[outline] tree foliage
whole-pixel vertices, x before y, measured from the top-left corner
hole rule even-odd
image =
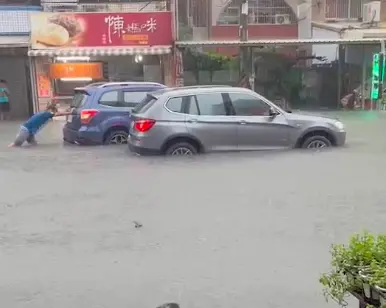
[[[184,69],[193,72],[195,76],[197,83],[199,83],[199,71],[208,71],[210,76],[210,81],[212,81],[214,72],[222,70],[227,69],[233,64],[234,58],[217,53],[212,51],[208,52],[204,52],[196,49],[188,48],[184,50]]]

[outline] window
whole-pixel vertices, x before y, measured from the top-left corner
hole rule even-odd
[[[227,115],[222,95],[221,93],[210,93],[206,94],[200,94],[196,95],[197,105],[198,103],[199,111],[200,115]]]
[[[238,93],[229,93],[230,98],[235,111],[235,115],[246,116],[269,116],[270,112],[270,106],[266,103],[257,97],[248,94]]]
[[[194,115],[199,115],[199,112],[196,100],[194,99],[190,99],[188,107],[187,114]]]
[[[124,92],[124,106],[127,107],[134,107],[138,105],[146,96],[146,92]]]
[[[130,112],[135,113],[143,113],[147,111],[157,100],[157,98],[153,96],[148,94],[140,103],[136,105],[136,107]]]
[[[74,94],[73,99],[70,105],[70,107],[74,108],[78,108],[82,107],[87,100],[88,96],[85,92],[80,91],[76,91]]]
[[[111,91],[103,94],[102,95],[99,101],[99,104],[107,106],[115,107],[119,106],[119,95],[118,91]]]
[[[292,24],[297,23],[297,18],[295,14],[291,8],[285,0],[248,0],[248,24]],[[217,21],[217,24],[239,24],[239,18],[240,14],[238,5],[233,3],[236,1],[229,1],[230,5],[222,11]],[[338,3],[347,1],[362,1],[360,0],[325,0],[328,1],[334,1]]]
[[[183,97],[176,97],[169,99],[169,100],[166,105],[167,108],[171,111],[179,113],[182,113],[183,105]]]
[[[362,12],[363,0],[341,0],[337,1],[333,0],[326,0],[325,7],[325,15],[326,19],[334,20],[341,19],[357,19],[362,16]]]

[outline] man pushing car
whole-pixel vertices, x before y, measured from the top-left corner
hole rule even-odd
[[[50,102],[47,106],[45,111],[37,112],[21,125],[18,133],[15,139],[8,147],[20,147],[26,142],[31,145],[37,145],[35,137],[38,132],[42,127],[46,125],[48,121],[54,117],[68,115],[72,112],[58,112],[55,102]]]

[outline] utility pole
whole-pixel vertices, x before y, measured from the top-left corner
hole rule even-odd
[[[240,41],[244,42],[248,40],[248,0],[241,0],[240,3],[240,14],[239,33],[239,37]],[[240,72],[243,72],[249,76],[250,69],[248,47],[244,46],[240,46]]]

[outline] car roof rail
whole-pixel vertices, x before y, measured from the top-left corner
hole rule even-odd
[[[157,85],[162,86],[162,84],[154,82],[141,82],[132,81],[128,82],[110,82],[104,83],[98,86],[101,88],[109,87],[114,86],[122,86],[139,85],[143,84],[150,85]]]
[[[215,88],[228,88],[233,86],[225,85],[195,85],[194,86],[190,86],[176,87],[172,87],[167,89],[170,91],[175,91],[187,89],[192,89]]]
[[[175,90],[182,89],[180,90],[187,89],[192,89],[209,88],[217,88],[228,87],[232,87],[228,85],[195,85],[193,86],[186,86],[173,88],[173,90]]]
[[[107,82],[94,82],[96,83],[91,83],[85,86],[88,87],[97,87],[102,85],[106,83]]]
[[[185,86],[180,88],[189,88],[187,89],[192,88],[190,89],[199,88],[209,88],[224,87],[231,87],[228,85],[195,85],[191,86]]]

